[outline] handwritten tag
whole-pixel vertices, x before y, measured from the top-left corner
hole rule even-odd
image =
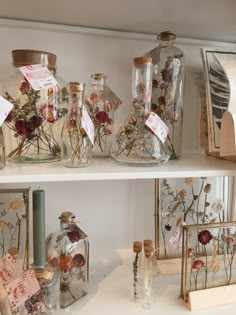
[[[153,112],[151,112],[145,123],[156,135],[161,141],[164,144],[168,134],[168,128],[158,115]]]
[[[115,110],[122,104],[122,100],[107,86],[105,86],[103,91],[101,92],[100,97],[105,100],[109,101],[112,106],[114,109]]]
[[[6,100],[4,97],[0,96],[0,126],[2,126],[2,125],[10,112],[12,110],[13,106],[13,104]]]
[[[52,75],[47,67],[41,65],[41,64],[38,64],[34,65],[26,66],[22,67],[18,67],[24,76],[28,81],[34,90],[37,91],[43,89],[47,89],[52,88],[59,85],[57,81],[53,75]]]
[[[181,247],[182,245],[182,231],[180,227],[177,227],[176,231],[174,233],[169,240],[169,241],[174,248],[176,249],[177,247]]]
[[[6,292],[7,292],[9,299],[11,308],[14,309],[21,305],[26,301],[33,295],[40,290],[40,287],[35,274],[33,270],[28,270],[19,277],[6,286]]]
[[[94,125],[85,107],[86,106],[83,106],[82,111],[82,127],[85,131],[89,138],[92,144],[94,144]]]
[[[2,286],[4,287],[23,273],[23,271],[21,267],[17,264],[15,258],[8,254],[7,255],[3,257],[0,261],[0,286]]]

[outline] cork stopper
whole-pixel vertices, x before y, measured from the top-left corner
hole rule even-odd
[[[148,258],[152,257],[154,253],[154,248],[151,246],[148,245],[144,247],[144,249],[145,257]]]
[[[15,67],[19,67],[32,65],[37,64],[41,64],[48,67],[49,70],[55,70],[56,68],[56,61],[57,57],[55,54],[48,52],[36,50],[18,49],[17,50],[13,50],[12,53],[13,64]]]
[[[133,252],[136,253],[140,253],[142,250],[142,242],[138,241],[134,241],[133,244]]]
[[[176,35],[170,31],[164,31],[160,33],[159,33],[157,37],[159,40],[166,41],[174,40],[176,39]]]
[[[96,74],[92,74],[91,77],[92,79],[97,80],[106,79],[107,76],[105,74],[101,73],[94,73]]]
[[[139,57],[136,57],[133,59],[135,67],[136,66],[140,66],[147,63],[152,63],[152,58],[150,57],[143,56]]]
[[[8,249],[8,253],[13,257],[16,258],[18,254],[18,248],[14,247]]]
[[[71,212],[70,212],[64,211],[66,212],[62,212],[59,218],[61,223],[70,223],[74,221],[75,217],[75,215]]]
[[[152,248],[153,244],[152,240],[146,239],[148,240],[144,240],[143,242],[144,246],[144,248],[147,246],[151,246]]]
[[[85,84],[81,82],[71,82],[69,83],[70,89],[72,92],[81,92],[85,90]]]

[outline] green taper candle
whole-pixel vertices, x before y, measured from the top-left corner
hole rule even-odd
[[[45,191],[40,189],[33,191],[33,263],[34,267],[39,268],[41,268],[45,266],[46,262],[46,257],[45,236]]]

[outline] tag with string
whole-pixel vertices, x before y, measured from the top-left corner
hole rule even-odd
[[[151,112],[145,123],[145,125],[146,125],[153,131],[163,144],[164,144],[165,141],[168,135],[168,128],[164,122],[162,120],[156,113],[152,112]]]
[[[0,94],[0,127],[1,127],[8,115],[14,106],[13,105],[13,104],[8,101],[3,97]]]

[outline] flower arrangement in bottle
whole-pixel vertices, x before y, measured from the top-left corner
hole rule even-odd
[[[29,66],[39,64],[48,68],[52,76],[55,76],[56,66],[56,55],[47,52],[27,50],[14,50],[12,53],[15,72],[13,76],[6,79],[1,86],[2,96],[15,106],[8,115],[5,121],[6,130],[10,131],[9,147],[6,156],[9,161],[22,162],[43,162],[59,160],[61,151],[58,134],[56,128],[57,122],[67,112],[67,108],[61,108],[61,99],[60,88],[58,84],[52,87],[36,90],[32,86],[19,70],[20,66]]]
[[[105,97],[106,81],[106,75],[99,73],[95,74],[91,75],[92,81],[90,89],[86,96],[85,100],[88,111],[91,118],[94,124],[95,131],[94,144],[92,151],[93,157],[110,157],[110,151],[113,140],[113,136],[114,112],[114,107],[110,101]]]

